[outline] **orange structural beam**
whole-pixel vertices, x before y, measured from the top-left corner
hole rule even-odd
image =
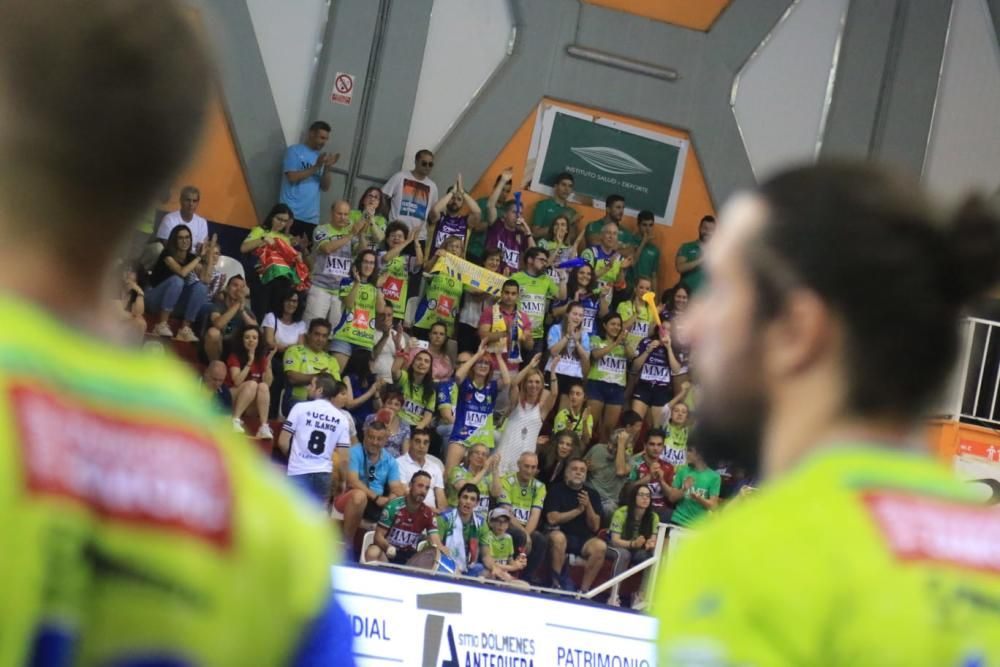
[[[643,17],[697,30],[707,31],[729,3],[729,0],[584,0],[584,2]]]

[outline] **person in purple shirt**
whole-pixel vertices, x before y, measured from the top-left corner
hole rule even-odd
[[[631,409],[643,418],[648,410],[652,411],[653,424],[658,424],[663,409],[674,393],[668,390],[671,384],[673,376],[681,370],[681,365],[673,349],[669,324],[664,323],[658,326],[651,326],[647,337],[639,343],[636,355],[632,363],[632,372],[638,374],[638,380],[634,388]]]
[[[519,216],[515,202],[510,202],[504,207],[500,216],[491,224],[487,233],[487,248],[498,248],[502,254],[502,273],[506,276],[510,276],[520,270],[522,255],[527,248],[535,246],[535,240],[529,226],[523,217]],[[491,207],[488,211],[490,219],[496,214],[495,209]]]
[[[460,174],[455,184],[447,189],[450,196],[441,198],[434,206],[429,214],[430,230],[429,238],[431,243],[427,256],[433,256],[436,250],[442,246],[445,239],[455,235],[463,240],[462,249],[462,257],[466,253],[469,232],[486,230],[486,226],[480,223],[481,215],[481,209],[477,203],[463,188]],[[462,215],[462,209],[468,207],[467,215]]]

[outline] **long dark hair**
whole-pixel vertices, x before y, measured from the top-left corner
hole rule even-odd
[[[622,539],[629,540],[633,539],[638,535],[648,538],[652,536],[653,532],[653,518],[654,512],[651,506],[646,508],[645,512],[641,520],[636,518],[637,512],[637,496],[640,489],[645,489],[651,493],[650,487],[646,484],[635,484],[630,488],[628,493],[626,519],[621,535]]]
[[[368,249],[364,249],[359,252],[354,261],[353,265],[359,276],[361,276],[361,267],[363,259],[366,255],[371,255],[374,265],[372,272],[367,279],[362,278],[362,281],[371,285],[376,285],[379,274],[378,267],[378,262],[377,255],[374,250]]]
[[[431,396],[435,396],[436,392],[436,384],[433,379],[433,356],[426,349],[420,349],[412,358],[409,365],[409,373],[411,384],[413,381],[413,374],[412,365],[418,355],[425,354],[430,358],[430,365],[421,382],[422,392],[422,399],[425,403]]]
[[[181,231],[187,231],[191,238],[192,243],[191,248],[187,251],[189,255],[193,253],[194,243],[193,234],[188,226],[183,224],[179,224],[171,230],[164,245],[164,252],[166,256],[176,257],[179,250],[177,238]]]
[[[305,295],[296,291],[293,287],[287,287],[286,289],[280,290],[275,294],[270,305],[270,310],[274,315],[277,321],[281,321],[284,311],[284,303],[293,296],[298,296],[299,302],[292,317],[293,323],[296,323],[302,320],[305,307]]]
[[[267,354],[267,346],[264,340],[262,332],[259,326],[255,325],[247,325],[241,329],[233,343],[234,345],[233,351],[237,356],[242,366],[247,364],[250,361],[249,354],[244,345],[243,338],[247,331],[256,331],[258,335],[258,344],[254,352],[254,363],[259,361]]]
[[[281,214],[285,214],[294,220],[294,214],[288,205],[282,203],[275,204],[261,223],[262,228],[268,231],[272,230],[273,222],[273,218]]]
[[[352,376],[358,379],[358,386],[366,388],[370,387],[374,378],[371,369],[372,356],[371,351],[357,347],[353,347],[352,352],[346,363],[342,373],[345,376]]]
[[[364,212],[365,208],[365,200],[370,192],[375,191],[379,193],[379,204],[374,214],[387,218],[388,214],[387,198],[378,186],[369,186],[362,194],[358,202],[357,210]]]
[[[588,264],[583,266],[577,267],[570,271],[567,281],[567,287],[566,294],[568,299],[575,300],[577,292],[580,288],[578,276],[580,270],[586,266],[591,272],[591,281],[587,288],[589,295],[593,295],[596,284],[595,273],[593,268]]]
[[[666,314],[668,317],[672,317],[676,312],[676,308],[675,299],[677,294],[681,289],[687,293],[690,300],[690,289],[682,283],[679,283],[661,293],[661,312]]]

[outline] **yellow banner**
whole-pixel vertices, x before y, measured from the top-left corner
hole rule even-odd
[[[444,273],[458,280],[463,284],[480,290],[496,297],[500,296],[503,283],[506,279],[501,274],[495,273],[473,263],[444,251],[431,271],[435,273]]]

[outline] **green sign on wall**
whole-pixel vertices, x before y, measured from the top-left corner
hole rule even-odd
[[[558,174],[566,171],[574,175],[576,193],[591,197],[597,202],[603,202],[608,195],[619,194],[625,197],[628,212],[633,215],[641,209],[652,210],[660,223],[672,224],[687,145],[686,141],[619,124],[607,124],[563,112],[550,106],[542,115],[542,129],[531,189],[550,193]]]

